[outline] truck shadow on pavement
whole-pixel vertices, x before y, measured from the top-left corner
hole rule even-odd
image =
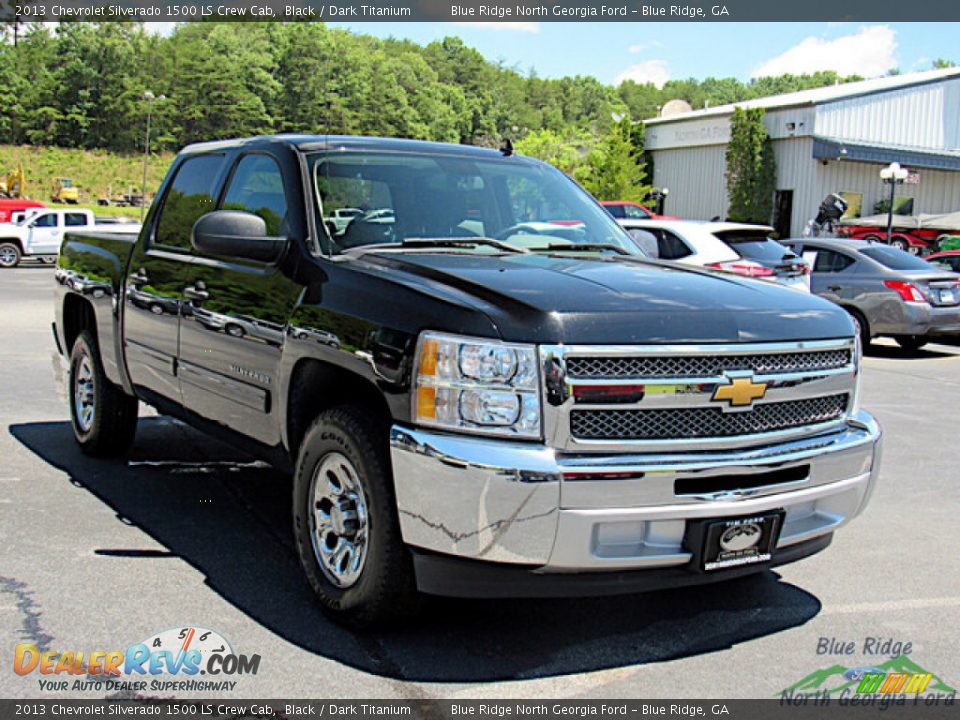
[[[814,595],[784,582],[772,572],[709,587],[596,599],[483,601],[431,599],[425,612],[402,629],[353,634],[323,617],[302,575],[292,546],[289,502],[291,483],[285,475],[177,422],[161,417],[141,418],[136,443],[127,461],[94,460],[79,453],[66,421],[12,425],[10,433],[37,456],[66,473],[70,484],[90,493],[114,511],[119,521],[139,528],[163,547],[100,547],[95,537],[85,539],[98,561],[108,564],[116,557],[143,559],[142,583],[150,574],[149,564],[179,557],[204,575],[208,587],[267,629],[302,649],[373,674],[401,680],[441,682],[473,682],[549,677],[657,662],[715,651],[801,625],[817,615],[822,605]],[[257,652],[240,638],[231,638],[248,652]]]

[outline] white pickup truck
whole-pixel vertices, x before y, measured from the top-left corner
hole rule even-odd
[[[43,209],[32,213],[17,223],[0,223],[0,268],[14,268],[25,258],[33,258],[51,262],[55,260],[65,231],[93,230],[110,232],[139,233],[141,225],[122,218],[96,218],[90,210],[80,209]]]

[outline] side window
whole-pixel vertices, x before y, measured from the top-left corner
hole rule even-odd
[[[691,251],[681,239],[672,233],[665,230],[661,232],[659,243],[660,258],[670,260],[680,259],[690,255]]]
[[[166,246],[189,252],[191,248],[191,233],[194,223],[203,215],[214,209],[214,199],[212,193],[224,159],[223,155],[201,155],[188,158],[179,167],[165,198],[157,224],[153,244]]]
[[[268,234],[274,236],[282,234],[281,229],[287,214],[287,206],[281,171],[275,160],[269,156],[256,154],[243,157],[238,164],[229,184],[228,189],[223,201],[222,209],[243,211],[261,216],[266,223]]]
[[[647,219],[651,216],[646,212],[640,208],[633,206],[625,206],[626,218],[637,219]]]
[[[57,227],[58,224],[57,219],[57,215],[54,213],[49,213],[41,216],[36,219],[33,224],[34,227],[40,227],[44,228]]]
[[[605,206],[606,210],[615,218],[621,219],[626,217],[624,206],[618,205],[612,205],[608,206]]]
[[[813,270],[815,272],[838,272],[842,271],[853,264],[854,260],[848,256],[831,250],[822,249],[818,251]]]
[[[84,214],[78,213],[65,213],[65,226],[70,227],[85,226],[87,223],[87,218]]]

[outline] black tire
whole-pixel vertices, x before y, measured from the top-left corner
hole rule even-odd
[[[900,346],[902,348],[909,351],[917,351],[926,345],[928,341],[927,339],[921,336],[911,335],[905,336],[896,336],[894,339]]]
[[[89,330],[83,330],[73,344],[70,356],[69,390],[71,422],[76,440],[84,453],[100,457],[116,457],[126,454],[133,442],[137,428],[138,401],[108,380],[103,371],[95,338]]]
[[[8,242],[0,243],[0,268],[12,268],[17,267],[22,258],[22,252],[17,244]]]
[[[411,556],[403,544],[397,514],[388,451],[387,428],[376,423],[361,409],[351,406],[339,406],[321,413],[308,430],[300,447],[293,483],[293,514],[295,541],[301,566],[325,613],[341,624],[357,629],[387,625],[414,612],[418,604]],[[351,540],[346,533],[339,535],[328,525],[326,534],[316,530],[321,524],[314,512],[327,500],[317,501],[315,478],[318,486],[323,480],[318,472],[325,462],[337,462],[345,458],[358,481],[359,493],[365,508],[366,530],[362,564],[355,578],[340,583],[332,576],[336,571],[322,565],[320,545],[330,551],[329,538],[335,537],[335,547],[340,548],[342,542]]]
[[[847,307],[846,310],[853,320],[856,331],[859,336],[862,349],[865,354],[871,343],[871,333],[868,322],[863,314],[858,310]]]

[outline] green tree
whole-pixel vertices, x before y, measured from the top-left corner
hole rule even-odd
[[[737,106],[731,118],[731,137],[727,146],[725,175],[729,204],[727,215],[730,220],[765,224],[770,222],[776,178],[776,169],[772,143],[763,124],[764,112],[762,108],[743,109]]]
[[[579,179],[587,190],[600,200],[624,200],[640,202],[651,192],[652,186],[645,184],[646,175],[641,156],[631,138],[629,118],[615,124],[595,149],[588,155],[586,167]]]

